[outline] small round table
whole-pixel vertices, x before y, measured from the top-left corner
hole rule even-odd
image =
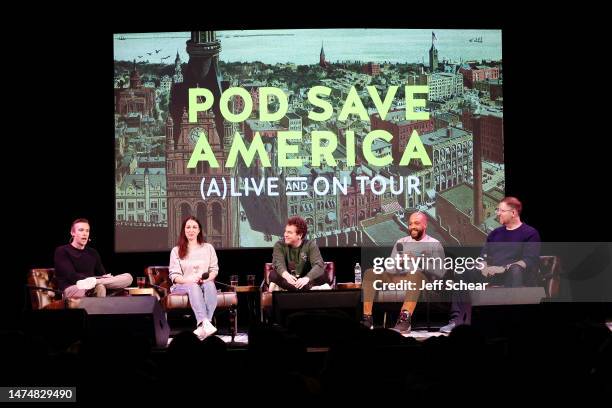
[[[244,285],[246,286],[232,286],[232,287],[237,293],[241,293],[258,292],[259,290],[259,286],[250,286]]]
[[[154,288],[148,287],[143,288],[133,287],[126,287],[128,288],[124,288],[129,294],[131,296],[155,296],[156,294]]]
[[[342,282],[336,284],[336,288],[339,290],[356,289],[361,289],[361,283],[349,282]]]
[[[258,304],[257,306],[259,296],[256,295],[260,292],[260,287],[255,285],[245,285],[243,286],[232,286],[230,290],[234,290],[237,294],[244,293],[247,298],[247,307],[249,314],[249,327],[253,324],[258,321]]]

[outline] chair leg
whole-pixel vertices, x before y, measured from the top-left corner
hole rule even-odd
[[[273,322],[273,318],[271,310],[271,308],[267,308],[262,307],[261,310],[261,322],[265,324],[270,324]]]
[[[426,310],[427,327],[427,331],[430,332],[431,330],[430,310],[430,300],[429,296],[427,292],[425,292]]]
[[[233,304],[230,308],[229,313],[230,328],[231,336],[231,341],[233,344],[237,331],[237,310],[236,308]]]

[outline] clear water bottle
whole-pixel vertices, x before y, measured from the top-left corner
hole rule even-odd
[[[358,263],[356,263],[354,270],[354,282],[357,283],[361,283],[362,281],[362,277],[360,264]]]

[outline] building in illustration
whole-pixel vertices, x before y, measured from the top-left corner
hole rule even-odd
[[[434,123],[434,130],[437,130],[441,128],[454,127],[462,127],[462,118],[461,114],[452,112],[441,111],[433,113]]]
[[[377,63],[371,62],[366,63],[362,68],[363,72],[364,73],[371,76],[376,76],[380,75],[380,65]]]
[[[309,166],[305,166],[300,168],[293,168],[286,170],[289,177],[305,177],[307,187],[306,191],[307,195],[288,195],[286,201],[288,217],[295,216],[301,216],[307,223],[310,237],[320,236],[334,232],[339,229],[338,216],[339,209],[338,200],[338,194],[331,194],[331,188],[333,181],[334,173],[332,168],[325,168],[322,172]],[[330,192],[325,195],[319,195],[315,193],[314,184],[314,180],[319,178],[326,179],[330,186]],[[324,185],[323,182],[318,182],[317,187],[320,192]]]
[[[182,83],[183,81],[183,77],[182,68],[181,64],[182,64],[178,51],[177,52],[175,60],[175,72],[173,78],[173,82],[176,83]]]
[[[169,75],[165,75],[161,77],[159,89],[160,93],[169,94],[170,92],[173,80],[172,79]]]
[[[404,152],[412,133],[415,129],[419,135],[434,131],[434,121],[432,116],[427,120],[406,120],[405,117],[406,114],[405,109],[390,111],[386,116],[384,120],[382,120],[379,113],[372,114],[370,118],[371,126],[371,130],[376,130],[380,129],[385,130],[393,136],[391,149],[394,162],[398,164]]]
[[[402,195],[400,197],[400,204],[407,209],[420,209],[421,206],[432,207],[435,203],[436,195],[436,191],[434,183],[433,169],[432,165],[418,170],[410,169],[401,169],[400,175],[404,177],[411,176],[419,179],[418,189],[411,189],[405,188]]]
[[[432,162],[433,189],[437,192],[443,191],[456,185],[463,182],[471,182],[473,168],[472,151],[472,134],[462,129],[448,127],[420,135],[423,144]],[[427,167],[416,161],[413,169],[420,170]]]
[[[481,107],[474,113],[469,110],[464,110],[462,115],[463,129],[473,132],[474,136],[481,136],[482,159],[486,161],[502,164],[504,163],[504,141],[503,118],[503,110]]]
[[[115,199],[116,220],[116,225],[120,226],[141,227],[163,227],[167,225],[166,184],[165,169],[157,168],[138,168],[131,174],[125,176],[120,184],[116,184]]]
[[[280,120],[280,125],[287,129],[291,131],[297,131],[302,132],[302,119],[299,115],[294,112],[289,112]]]
[[[182,222],[185,218],[192,215],[197,217],[202,223],[204,234],[208,242],[217,247],[231,247],[237,245],[239,216],[237,209],[237,199],[212,196],[203,199],[200,188],[203,177],[208,186],[214,180],[220,186],[234,176],[233,170],[225,167],[226,154],[222,138],[225,127],[218,102],[222,92],[221,79],[217,64],[221,45],[214,31],[194,31],[187,43],[187,51],[189,59],[182,82],[176,82],[172,85],[169,108],[170,112],[166,122],[166,160],[168,196],[168,241],[170,248],[176,244]],[[211,109],[205,112],[199,112],[195,123],[188,122],[188,89],[196,87],[206,88],[211,91],[216,102]],[[218,163],[218,168],[212,168],[208,162],[199,162],[196,168],[187,169],[188,161],[201,134],[205,135]]]
[[[340,197],[340,228],[344,229],[354,227],[358,227],[360,222],[366,219],[373,217],[382,211],[381,205],[383,198],[381,195],[375,195],[370,187],[371,180],[374,174],[368,167],[359,166],[350,172],[342,172],[340,177],[348,179],[350,184],[347,189],[347,194]],[[361,186],[361,181],[356,178],[359,176],[365,176],[369,178],[364,181],[364,190],[362,195]]]
[[[322,44],[320,53],[319,64],[320,66],[324,68],[328,68],[330,64],[328,63],[330,62],[326,61],[325,56],[323,45],[323,42]]]
[[[436,47],[435,46],[435,42],[436,38],[434,33],[432,33],[432,44],[429,51],[429,62],[430,72],[432,73],[437,71],[438,69],[438,51]]]
[[[247,81],[249,82],[244,82],[239,86],[246,90],[250,94],[252,102],[252,107],[254,113],[259,111],[259,87],[266,87],[265,83],[258,81]],[[244,99],[240,96],[236,96],[233,98],[235,112],[239,113],[243,112],[245,105]]]
[[[430,101],[442,101],[463,94],[464,87],[463,82],[463,76],[459,73],[453,73],[438,72],[434,73],[412,74],[407,77],[407,85],[427,85],[429,93],[426,98]]]
[[[143,87],[140,77],[140,75],[136,67],[136,63],[134,60],[132,72],[130,74],[130,83],[129,88],[119,88],[115,89],[115,112],[120,115],[127,116],[131,113],[139,113],[142,115],[152,116],[155,105],[155,89]]]
[[[483,81],[476,81],[473,88],[488,95],[491,100],[496,100],[503,97],[503,80],[499,79],[487,79]]]
[[[491,230],[500,226],[495,215],[495,208],[504,195],[501,190],[495,189],[488,192],[484,192],[482,196],[482,213],[483,217],[482,222],[477,225],[474,222],[475,216],[473,196],[474,198],[474,191],[471,183],[461,183],[439,194],[436,201],[436,219],[440,227],[448,235],[449,243],[458,245],[473,244],[479,244],[485,241],[488,234]]]
[[[482,65],[476,65],[474,64],[467,67],[461,67],[459,71],[463,76],[464,81],[464,85],[469,88],[473,88],[475,83],[479,81],[491,80],[495,80],[499,79],[499,68],[495,66],[493,67]]]

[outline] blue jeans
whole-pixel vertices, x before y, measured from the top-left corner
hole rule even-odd
[[[180,284],[176,284],[171,287],[171,293],[178,294],[187,294],[188,296],[191,307],[195,315],[198,325],[206,319],[211,320],[217,305],[217,291],[214,282],[209,281],[199,285],[196,283]]]

